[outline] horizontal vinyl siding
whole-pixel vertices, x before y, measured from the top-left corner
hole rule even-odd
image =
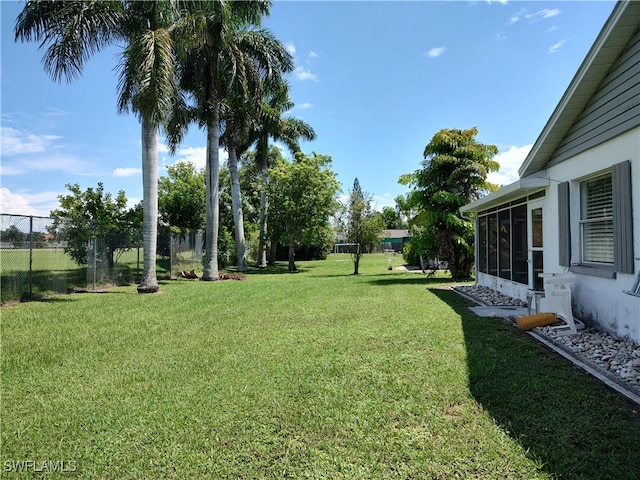
[[[613,66],[594,96],[590,100],[586,107],[556,150],[548,166],[556,164],[612,138],[628,130],[640,125],[640,31],[635,34],[628,47]]]

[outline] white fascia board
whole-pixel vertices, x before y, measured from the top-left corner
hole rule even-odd
[[[525,177],[486,196],[462,207],[459,210],[462,215],[473,213],[493,207],[524,196],[535,190],[550,186],[550,178],[534,176],[532,177]]]

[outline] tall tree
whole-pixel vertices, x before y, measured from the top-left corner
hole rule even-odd
[[[219,276],[217,258],[217,244],[219,232],[219,159],[221,112],[223,101],[239,90],[249,91],[249,87],[258,83],[252,80],[261,74],[293,69],[293,59],[269,31],[257,29],[248,29],[252,25],[259,25],[262,16],[269,13],[270,2],[262,0],[247,2],[231,2],[219,0],[208,2],[192,2],[187,5],[191,10],[192,25],[197,44],[183,50],[180,59],[180,73],[181,85],[190,95],[194,104],[187,115],[177,115],[178,120],[172,122],[179,132],[171,135],[173,146],[181,139],[187,124],[183,118],[196,119],[207,131],[206,198],[206,243],[205,264],[203,280],[217,280]],[[271,46],[265,50],[265,45]]]
[[[121,112],[133,111],[141,121],[143,196],[143,275],[137,290],[141,293],[153,293],[159,289],[156,270],[157,235],[158,223],[158,131],[160,126],[166,119],[174,103],[172,99],[176,94],[177,86],[175,82],[175,53],[171,32],[178,18],[175,2],[170,0],[151,2],[128,2],[129,19],[125,24],[125,34],[129,42],[121,57],[120,92],[118,107]]]
[[[277,233],[278,239],[289,247],[289,259],[288,268],[290,272],[296,271],[295,258],[296,245],[302,243],[317,244],[329,225],[330,217],[337,211],[338,204],[335,197],[340,189],[335,173],[330,169],[331,157],[315,154],[308,156],[298,152],[293,162],[282,161],[273,166],[270,170],[269,196],[277,207],[270,210],[270,222],[273,226],[273,233]]]
[[[248,81],[237,84],[238,88],[231,90],[226,100],[223,116],[225,127],[224,142],[227,146],[234,218],[234,225],[237,251],[238,271],[244,271],[248,269],[246,251],[240,182],[238,174],[238,159],[257,138],[258,124],[262,123],[264,116],[260,114],[260,99],[262,95],[263,85],[281,82],[282,74],[293,69],[293,64],[285,47],[268,32],[263,30],[254,35],[250,43],[245,45],[246,53],[250,58],[249,67],[253,66],[254,70],[251,75],[247,75]]]
[[[478,131],[475,127],[466,130],[454,129],[444,129],[436,133],[425,148],[422,168],[411,174],[401,177],[401,182],[414,188],[408,195],[408,203],[419,212],[411,221],[415,232],[420,232],[412,242],[419,242],[427,256],[448,262],[452,277],[460,279],[470,277],[474,263],[474,250],[473,246],[474,234],[473,223],[463,218],[459,212],[460,207],[491,191],[495,191],[499,187],[487,181],[487,174],[499,170],[499,164],[492,158],[499,152],[496,146],[479,143],[475,138]]]
[[[352,249],[350,252],[354,265],[354,275],[359,274],[359,266],[360,260],[365,251],[370,250],[375,247],[379,241],[380,234],[384,228],[382,217],[375,212],[371,206],[372,197],[362,190],[358,179],[356,178],[350,192],[345,211],[345,217],[342,221],[342,229],[348,243],[358,244],[358,248]]]
[[[118,107],[121,112],[132,110],[141,119],[144,221],[144,263],[142,280],[137,290],[142,293],[158,291],[156,271],[156,252],[158,209],[157,204],[157,132],[160,124],[175,92],[174,55],[171,31],[177,18],[177,2],[170,0],[151,2],[100,1],[94,0],[57,2],[39,1],[28,1],[16,21],[15,34],[16,40],[41,42],[40,47],[45,49],[43,60],[45,69],[56,82],[64,78],[71,81],[81,74],[86,61],[102,49],[119,41],[125,42],[120,68],[120,93]]]
[[[270,166],[269,143],[270,139],[283,142],[292,153],[300,152],[299,140],[302,139],[310,141],[316,138],[315,132],[311,126],[302,120],[291,116],[283,115],[295,106],[288,93],[290,87],[283,79],[277,79],[265,85],[264,93],[259,120],[255,125],[255,129],[252,133],[256,139],[256,159],[260,169],[261,184],[260,195],[260,215],[259,224],[260,228],[257,264],[260,268],[266,267],[267,263],[266,247],[268,235],[267,229],[269,202],[267,191],[269,181],[268,170]]]
[[[190,162],[179,162],[167,168],[167,175],[159,178],[159,211],[162,222],[166,225],[179,228],[182,233],[203,229],[205,224],[205,194],[204,171],[196,169],[195,165]]]

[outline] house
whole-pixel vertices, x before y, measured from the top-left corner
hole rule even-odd
[[[477,282],[524,301],[530,292],[543,288],[541,273],[565,273],[571,282],[573,316],[581,320],[598,324],[604,330],[640,342],[640,1],[619,1],[519,170],[520,180],[461,208],[462,215],[476,219],[476,262]]]
[[[380,250],[384,252],[402,252],[403,245],[409,240],[410,236],[409,231],[405,229],[389,229],[387,230],[383,230],[380,236]]]

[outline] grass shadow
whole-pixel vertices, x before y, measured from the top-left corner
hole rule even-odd
[[[429,290],[460,314],[466,347],[470,390],[473,396],[493,418],[495,422],[519,442],[528,456],[543,464],[542,469],[555,477],[591,479],[640,479],[640,420],[637,406],[538,342],[529,335],[498,319],[477,317],[468,310],[469,301],[450,290],[433,288]]]
[[[425,275],[412,273],[413,274],[391,275],[381,275],[377,278],[373,278],[368,282],[374,286],[405,285],[417,285],[434,286],[434,285],[458,283],[453,280],[449,277],[429,277]]]
[[[301,261],[296,263],[297,270],[292,272],[288,270],[288,262],[278,262],[274,265],[269,265],[263,268],[259,268],[254,266],[250,266],[248,271],[243,273],[249,275],[263,275],[286,274],[306,273],[318,267],[309,263]],[[232,272],[237,272],[237,268],[226,268],[225,270]]]

